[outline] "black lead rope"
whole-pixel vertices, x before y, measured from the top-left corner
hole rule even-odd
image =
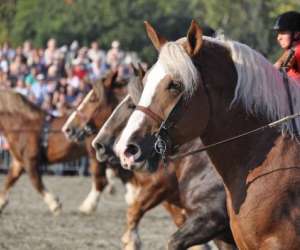
[[[296,113],[296,114],[291,115],[270,123],[261,127],[255,129],[236,136],[217,142],[203,147],[199,149],[180,154],[177,154],[173,156],[169,156],[168,159],[173,160],[175,160],[181,158],[198,153],[205,151],[216,146],[218,146],[238,139],[242,137],[262,131],[266,129],[273,128],[280,125],[281,124],[290,120],[294,120],[296,118],[300,116],[300,113]]]

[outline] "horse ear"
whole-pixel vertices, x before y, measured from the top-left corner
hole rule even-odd
[[[112,86],[116,81],[118,74],[118,70],[113,70],[109,72],[103,83],[106,88],[111,88]]]
[[[98,98],[100,99],[101,95],[102,97],[103,87],[103,82],[101,80],[97,80],[97,82],[96,80],[92,86],[95,93]]]
[[[130,63],[130,65],[133,71],[135,76],[139,76],[139,69],[136,67],[135,66],[133,63]]]
[[[145,26],[147,34],[152,43],[157,50],[160,51],[161,47],[168,41],[158,33],[155,30],[147,21],[144,21]]]
[[[198,24],[195,20],[192,20],[190,27],[187,34],[187,44],[186,48],[187,52],[190,56],[194,56],[199,53],[200,50],[202,46],[203,42],[202,34],[203,32],[199,25]]]
[[[138,74],[141,79],[143,79],[146,73],[146,72],[140,63],[138,63],[138,70],[139,74]]]

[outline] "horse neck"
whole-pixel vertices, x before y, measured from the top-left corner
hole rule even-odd
[[[209,112],[208,117],[201,118],[209,121],[205,130],[199,133],[204,144],[207,145],[244,133],[267,123],[265,119],[259,119],[246,113],[245,109],[241,103],[237,103],[231,107],[231,103],[234,97],[238,75],[236,68],[229,52],[226,48],[216,45],[213,49],[205,46],[199,58],[195,63],[200,72],[203,83],[206,85],[206,91],[199,87],[196,92],[193,99],[198,103],[193,105],[197,109],[203,105],[203,99],[198,96],[206,95],[209,99]],[[248,163],[250,152],[257,152],[256,149],[258,142],[262,138],[268,139],[268,141],[274,141],[274,130],[272,131],[266,131],[262,133],[250,135],[214,148],[208,151],[209,155],[223,179],[224,182],[230,182],[237,176],[241,176],[242,172],[248,171],[246,168],[251,168]]]
[[[281,135],[274,129],[271,129],[245,136],[234,141],[223,144],[207,151],[209,155],[226,186],[230,186],[233,180],[244,180],[247,174],[259,164],[256,163],[264,158],[274,145],[274,141]],[[211,118],[207,129],[202,137],[203,142],[207,145],[250,131],[266,124],[267,124],[267,120],[262,120],[250,115],[246,113],[241,105],[235,107],[229,110],[228,102],[220,102],[221,97],[218,99],[212,100],[214,107],[214,113]]]

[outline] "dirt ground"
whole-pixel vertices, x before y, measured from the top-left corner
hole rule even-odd
[[[121,243],[120,239],[125,227],[125,217],[126,205],[123,197],[124,193],[124,188],[121,183],[117,182],[117,192],[113,197],[106,193],[103,194],[97,210],[95,214],[91,216],[85,216],[81,215],[77,212],[77,208],[84,199],[88,193],[90,188],[90,179],[87,177],[62,177],[44,176],[44,180],[49,190],[58,195],[63,204],[63,212],[58,216],[53,216],[48,210],[46,205],[31,185],[27,176],[23,175],[13,188],[10,195],[10,202],[0,217],[0,250],[21,250],[88,250],[101,249],[110,250],[121,249]],[[143,250],[155,250],[166,249],[166,245],[169,235],[176,230],[168,215],[162,207],[157,207],[148,213],[143,219],[140,225],[140,234],[143,244]],[[0,175],[0,186],[3,184],[4,176]]]

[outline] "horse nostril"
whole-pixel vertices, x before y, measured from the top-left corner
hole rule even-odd
[[[124,153],[126,157],[135,156],[140,152],[140,149],[138,145],[134,144],[131,144],[127,145],[127,147]]]
[[[105,146],[102,144],[97,142],[93,145],[95,149],[95,150],[102,154],[104,154],[106,150],[105,151]]]
[[[68,127],[64,129],[64,131],[67,135],[71,135],[72,133],[72,129],[69,127]]]

